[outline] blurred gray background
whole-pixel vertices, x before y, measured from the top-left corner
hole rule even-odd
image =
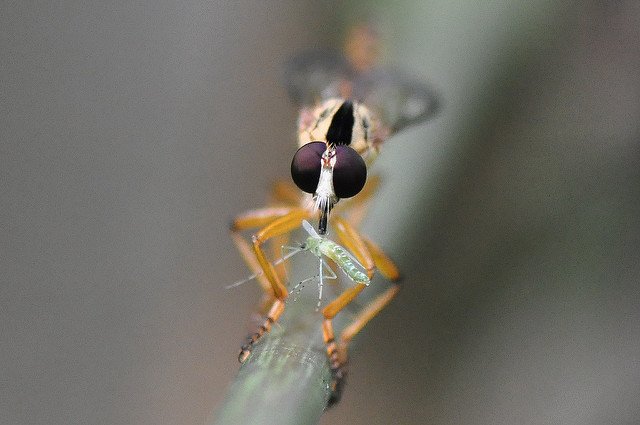
[[[398,262],[406,275],[404,292],[363,334],[352,360],[350,380],[342,403],[323,417],[323,424],[638,424],[640,361],[639,219],[640,11],[639,2],[457,1],[357,2],[349,5],[290,1],[224,3],[162,1],[126,2],[3,2],[0,6],[0,187],[2,198],[0,209],[0,424],[204,424],[211,419],[238,367],[235,357],[260,290],[253,284],[229,292],[222,287],[248,274],[228,235],[227,226],[234,214],[263,205],[270,181],[287,176],[294,143],[295,110],[280,84],[283,61],[303,48],[335,44],[352,21],[373,19],[386,39],[386,61],[430,82],[440,92],[444,108],[435,119],[390,139],[376,167],[387,179],[364,227]]]

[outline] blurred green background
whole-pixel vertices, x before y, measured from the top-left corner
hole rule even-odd
[[[322,424],[636,424],[640,391],[640,219],[640,123],[640,6],[639,2],[457,1],[323,3],[285,1],[224,3],[159,1],[129,2],[5,2],[0,5],[0,126],[1,252],[0,319],[0,424],[201,424],[209,421],[237,370],[236,355],[260,291],[254,284],[228,291],[222,287],[248,274],[227,233],[228,221],[238,212],[263,205],[270,181],[287,176],[293,151],[296,111],[281,86],[282,64],[300,49],[338,43],[347,24],[364,19],[376,22],[386,41],[386,62],[432,84],[442,96],[442,110],[434,120],[406,131],[388,142],[376,166],[386,180],[364,229],[397,260],[405,275],[403,293],[362,333],[342,403],[323,417]]]

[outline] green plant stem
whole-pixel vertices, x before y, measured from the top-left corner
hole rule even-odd
[[[330,394],[329,385],[332,378],[322,339],[319,313],[315,311],[314,304],[301,299],[288,304],[281,320],[255,346],[248,360],[241,366],[235,381],[217,415],[216,425],[258,424],[263,425],[298,425],[317,424],[323,412]]]

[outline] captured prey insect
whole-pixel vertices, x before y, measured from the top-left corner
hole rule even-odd
[[[327,348],[333,378],[331,386],[332,390],[330,404],[335,403],[340,397],[346,372],[343,367],[346,357],[346,351],[348,344],[352,339],[397,293],[399,286],[394,286],[391,291],[385,292],[366,308],[358,313],[348,326],[344,328],[338,340],[334,339],[332,321],[333,317],[347,305],[366,287],[370,285],[370,278],[364,271],[363,267],[353,255],[342,246],[331,240],[318,234],[311,224],[307,220],[302,220],[302,227],[309,235],[301,246],[283,246],[283,255],[277,262],[282,262],[303,251],[309,251],[319,258],[319,270],[317,275],[301,281],[292,288],[291,293],[295,292],[300,285],[318,277],[318,298],[317,309],[321,306],[324,278],[335,279],[336,275],[326,262],[323,257],[330,258],[355,285],[349,288],[336,298],[327,304],[321,311],[324,317],[323,326],[323,335]],[[255,334],[251,336],[248,344],[242,347],[239,358],[242,363],[249,355],[252,344],[265,333],[269,331],[272,322],[266,321]],[[260,273],[228,286],[228,288],[237,286],[260,275]],[[288,254],[284,254],[285,249],[289,250]]]
[[[290,61],[285,77],[290,96],[301,105],[298,122],[298,147],[291,164],[292,183],[277,183],[273,195],[275,205],[246,212],[236,217],[231,224],[232,237],[241,254],[258,279],[267,298],[266,321],[241,350],[239,359],[242,363],[249,355],[252,346],[282,314],[289,292],[283,282],[284,268],[269,262],[265,248],[269,240],[283,237],[300,226],[301,221],[318,217],[317,236],[321,238],[330,227],[346,251],[351,253],[364,268],[364,273],[370,279],[376,269],[394,284],[364,309],[373,317],[398,293],[397,281],[400,277],[398,269],[379,247],[356,229],[366,212],[367,203],[373,196],[379,183],[377,175],[367,179],[368,168],[377,156],[382,145],[391,135],[411,124],[427,120],[437,108],[436,98],[427,87],[396,72],[377,67],[377,40],[375,32],[368,27],[360,26],[354,28],[347,40],[344,53],[313,51],[304,53]],[[336,314],[356,298],[362,288],[357,285],[343,293],[323,309],[323,334],[338,389],[346,360],[346,348],[338,351],[335,341],[332,321]],[[257,229],[250,243],[241,236],[242,231]],[[342,332],[341,341],[346,341],[356,333],[349,327]]]
[[[325,237],[319,235],[313,227],[307,220],[302,220],[302,227],[308,234],[306,241],[298,246],[282,245],[282,256],[271,264],[275,265],[282,263],[297,254],[304,251],[308,251],[312,253],[320,259],[320,266],[318,275],[302,280],[291,289],[292,294],[303,284],[316,278],[319,279],[319,291],[317,309],[320,307],[322,298],[323,278],[336,279],[337,277],[333,271],[327,264],[322,256],[329,257],[344,273],[349,279],[355,283],[361,283],[367,286],[370,284],[370,279],[363,270],[364,268],[352,254],[343,247],[335,242]],[[234,288],[260,276],[263,272],[259,272],[244,279],[227,286],[226,289]],[[327,270],[327,275],[323,274],[323,270]]]

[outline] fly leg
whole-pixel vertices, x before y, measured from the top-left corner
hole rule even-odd
[[[367,276],[371,279],[373,276],[375,268],[374,260],[369,250],[365,241],[358,231],[346,220],[336,214],[332,218],[332,222],[337,235],[343,246],[355,256],[365,270]]]
[[[346,372],[347,352],[348,345],[352,338],[396,296],[400,288],[397,282],[400,278],[399,270],[391,259],[373,242],[360,234],[345,220],[338,216],[333,216],[334,227],[341,241],[358,259],[371,277],[375,268],[387,279],[393,282],[393,286],[370,302],[341,333],[339,343],[335,341],[331,319],[357,296],[362,289],[361,282],[349,289],[323,310],[325,317],[323,325],[323,332],[333,375],[332,388],[332,393],[329,404],[334,404],[339,400]]]
[[[300,206],[303,198],[303,196],[299,189],[291,181],[285,180],[278,180],[273,185],[270,191],[269,198],[269,205],[281,205],[293,208]],[[274,257],[280,254],[279,248],[289,243],[289,234],[284,234],[272,240],[271,246],[272,245]],[[286,264],[283,261],[275,266],[279,276],[286,276]]]
[[[340,400],[346,376],[346,370],[347,356],[346,349],[343,345],[336,342],[333,327],[333,319],[343,308],[354,300],[357,296],[366,286],[364,283],[357,282],[355,286],[350,287],[322,309],[322,313],[324,317],[323,324],[323,338],[326,345],[327,354],[329,359],[332,374],[331,393],[327,406],[331,406]]]
[[[283,214],[276,214],[283,209],[272,209],[273,214],[269,217],[269,209],[261,210],[256,210],[260,214],[246,214],[236,219],[232,226],[232,232],[238,232],[244,229],[254,227],[265,222],[270,222],[252,237],[253,247],[253,255],[249,255],[251,252],[246,243],[241,237],[234,237],[234,241],[243,240],[238,246],[245,259],[250,266],[256,267],[256,272],[261,272],[261,278],[265,280],[263,289],[275,299],[268,312],[265,322],[259,327],[258,331],[249,337],[247,343],[242,347],[238,358],[241,363],[247,359],[255,342],[261,338],[265,333],[270,331],[272,324],[276,322],[283,312],[288,292],[273,266],[267,259],[262,246],[270,239],[285,234],[300,226],[301,221],[309,217],[310,213],[306,210],[299,208],[290,208]]]
[[[394,262],[382,251],[380,247],[368,238],[362,235],[347,221],[336,214],[333,218],[333,222],[337,235],[344,247],[348,249],[358,260],[366,271],[369,278],[372,278],[375,268],[387,279],[393,282],[400,280],[400,273]]]
[[[290,213],[294,209],[287,207],[267,207],[248,211],[234,218],[230,227],[232,238],[240,254],[250,270],[254,273],[269,302],[275,298],[275,295],[271,284],[264,274],[263,270],[258,261],[252,247],[241,234],[242,231],[257,228],[261,228],[266,226],[273,221]]]
[[[368,238],[364,236],[362,236],[364,242],[368,249],[377,270],[388,280],[395,283],[401,279],[401,275],[395,263],[383,252],[380,247]]]
[[[396,296],[400,289],[400,285],[394,282],[392,286],[373,300],[362,310],[348,326],[344,328],[341,334],[340,340],[344,347],[344,350],[355,335],[372,319],[383,309],[387,306],[392,299]]]
[[[342,352],[346,353],[347,346],[355,335],[372,319],[392,301],[398,293],[400,289],[400,285],[398,282],[401,278],[399,271],[391,259],[389,259],[379,247],[371,241],[365,238],[364,240],[375,263],[378,270],[383,276],[392,282],[393,286],[389,288],[366,305],[356,316],[349,325],[345,327],[341,333],[340,340]]]

